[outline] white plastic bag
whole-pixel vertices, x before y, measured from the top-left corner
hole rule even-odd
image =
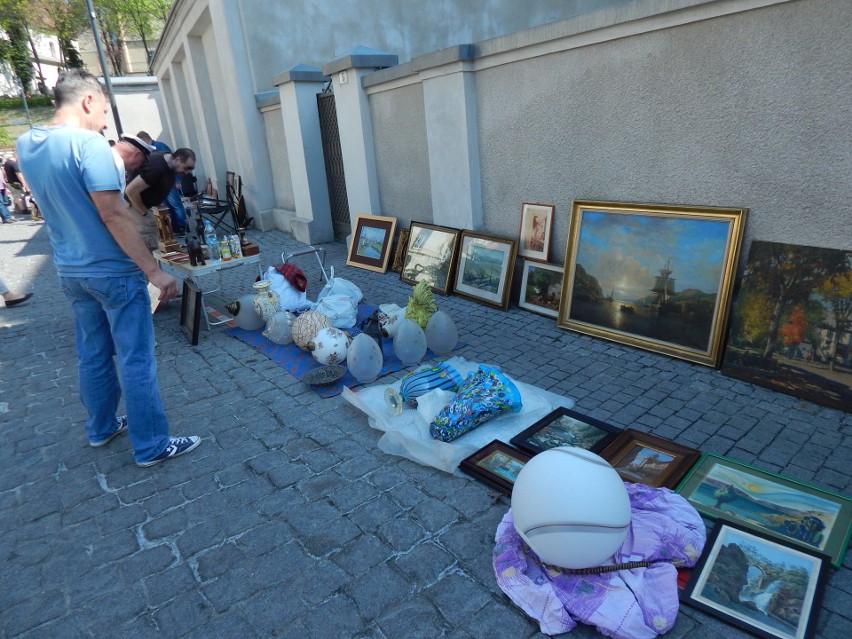
[[[280,307],[282,310],[295,311],[309,308],[313,305],[306,299],[306,293],[297,290],[273,267],[269,267],[263,278],[271,282],[270,288],[278,294],[280,302]]]
[[[356,308],[358,304],[363,299],[363,295],[359,287],[350,281],[343,278],[336,278],[334,275],[334,266],[330,267],[331,276],[326,284],[317,297],[317,303],[320,303],[326,296],[333,295],[345,295],[351,298]]]
[[[316,305],[314,310],[318,311],[329,317],[334,327],[342,329],[354,327],[357,317],[357,304],[351,296],[340,294],[342,295],[325,295]]]

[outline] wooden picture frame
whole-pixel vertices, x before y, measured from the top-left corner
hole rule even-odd
[[[381,273],[386,273],[397,222],[397,218],[358,214],[346,264],[357,267]]]
[[[414,286],[420,281],[427,281],[433,291],[445,295],[449,292],[457,260],[459,239],[461,234],[459,229],[416,222],[411,222],[400,274],[400,280]]]
[[[626,429],[598,453],[612,465],[624,481],[643,484],[657,488],[665,487],[673,490],[701,456],[701,452],[663,438],[633,429]]]
[[[744,272],[733,308],[729,335],[721,370],[725,374],[787,394],[843,411],[852,406],[852,372],[850,368],[849,311],[852,307],[852,251],[754,240],[751,244]]]
[[[203,303],[202,291],[193,284],[188,277],[183,280],[183,286],[181,302],[180,328],[189,341],[191,346],[198,346],[201,320],[201,313],[204,312]]]
[[[459,466],[460,470],[507,495],[511,495],[514,482],[520,469],[531,459],[532,455],[514,448],[498,440],[494,440],[475,453],[464,459]]]
[[[756,635],[768,639],[807,639],[813,636],[828,571],[828,557],[802,548],[730,521],[720,519],[709,538],[699,564],[694,568],[685,588],[678,593],[681,601]]]
[[[747,209],[606,202],[578,200],[573,203],[565,261],[565,273],[558,323],[560,327],[715,368],[720,361]]]
[[[560,265],[536,262],[524,259],[522,269],[522,277],[518,304],[522,308],[550,317],[557,318],[561,299],[564,268]]]
[[[852,532],[852,499],[823,489],[711,453],[705,453],[677,488],[678,492],[703,515],[712,519],[719,518],[731,519],[752,530],[767,534],[815,552],[822,552],[830,557],[833,565],[840,566]]]
[[[558,446],[572,446],[582,448],[597,453],[616,437],[622,430],[614,426],[563,407],[559,407],[511,439],[511,443],[518,448],[533,455]]]
[[[550,256],[550,247],[555,205],[523,203],[521,209],[518,255],[527,259],[536,261],[547,262]]]
[[[391,270],[397,273],[401,272],[404,261],[406,245],[409,237],[409,228],[402,228],[399,233],[394,254],[394,258],[392,262]]]
[[[453,289],[456,294],[478,302],[504,310],[508,308],[512,280],[517,252],[517,240],[505,238],[464,230],[461,234],[459,249],[458,265]]]

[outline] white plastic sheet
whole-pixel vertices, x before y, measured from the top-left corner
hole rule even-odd
[[[347,401],[367,415],[370,426],[384,432],[378,443],[380,449],[389,454],[405,457],[419,463],[437,468],[446,472],[459,474],[458,466],[461,461],[495,439],[508,443],[511,438],[559,406],[572,407],[575,401],[528,384],[512,379],[521,394],[523,407],[518,413],[503,414],[449,443],[434,440],[429,433],[429,422],[454,395],[445,391],[434,391],[418,399],[419,409],[404,408],[401,415],[395,415],[384,399],[385,390],[390,386],[399,391],[400,381],[390,384],[378,384],[355,390],[345,387],[342,394]],[[445,362],[457,369],[464,377],[480,365],[455,356]]]

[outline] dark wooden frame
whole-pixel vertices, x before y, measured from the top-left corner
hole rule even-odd
[[[352,236],[352,240],[347,260],[347,265],[362,268],[384,274],[387,270],[397,222],[397,218],[359,214],[356,219],[355,226]],[[381,229],[384,233],[380,255],[377,259],[359,255],[357,252],[360,239],[365,228],[372,228]]]
[[[567,417],[591,426],[607,434],[588,449],[592,452],[598,452],[622,432],[622,429],[563,407],[559,407],[511,439],[511,443],[518,448],[534,455],[548,449],[530,441],[544,429],[550,426],[562,417]],[[559,445],[576,446],[569,442]]]
[[[727,520],[719,520],[706,544],[702,558],[694,569],[685,588],[678,592],[681,601],[756,635],[768,639],[787,639],[798,636],[807,639],[814,634],[824,588],[828,576],[829,556],[807,550],[773,536],[766,535],[756,530],[746,528]],[[760,553],[774,557],[780,553],[787,553],[788,560],[781,565],[788,565],[798,559],[799,568],[804,568],[808,576],[808,583],[802,605],[799,624],[792,630],[774,630],[767,624],[759,625],[757,619],[750,619],[744,610],[715,601],[703,595],[703,589],[719,559],[719,549],[730,536],[732,542],[740,535],[744,537],[743,541]],[[808,567],[802,566],[803,561]]]
[[[435,292],[445,295],[449,293],[457,263],[458,251],[460,240],[461,230],[456,228],[434,225],[413,221],[409,225],[409,234],[406,242],[400,277],[401,281],[413,285],[424,279],[430,284],[430,288]],[[418,247],[413,247],[420,236],[416,229],[430,230],[434,232],[438,232],[452,236],[453,245],[449,255],[442,261],[437,262],[446,265],[446,280],[442,282],[434,282],[428,277],[418,277],[418,273],[411,273],[408,265],[410,254],[414,254]]]
[[[599,454],[613,466],[625,482],[642,483],[657,488],[664,487],[673,489],[690,470],[701,456],[700,451],[663,438],[633,429],[625,429],[622,433],[601,450]],[[656,474],[654,481],[650,482],[641,481],[640,477],[634,476],[619,468],[618,464],[637,446],[651,449],[673,457],[672,461],[667,463],[664,470]]]
[[[193,284],[189,278],[183,279],[183,287],[181,305],[180,327],[192,346],[197,346],[199,339],[202,311],[204,313],[202,291]]]
[[[453,287],[453,292],[458,295],[477,302],[503,310],[507,310],[511,292],[512,279],[514,274],[518,243],[517,239],[507,238],[485,234],[467,230],[462,230],[458,245],[458,254],[456,270]],[[501,265],[501,276],[497,292],[492,293],[463,282],[467,260],[464,255],[465,243],[468,239],[472,242],[490,242],[506,246],[506,261]],[[480,291],[479,295],[476,291]]]
[[[499,440],[494,440],[462,461],[459,466],[460,470],[507,495],[511,495],[514,482],[486,468],[482,463],[494,454],[501,453],[523,464],[531,459],[532,455],[517,449]]]

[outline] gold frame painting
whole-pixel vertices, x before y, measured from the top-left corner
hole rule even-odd
[[[363,214],[358,214],[346,265],[357,267],[381,273],[386,273],[397,222],[397,217],[386,217]]]
[[[610,202],[578,200],[573,203],[565,261],[565,271],[558,321],[559,327],[716,368],[721,358],[747,209]]]

